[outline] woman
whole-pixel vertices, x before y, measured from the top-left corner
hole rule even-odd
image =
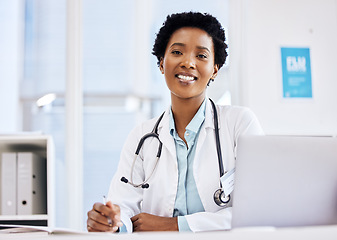
[[[214,200],[214,193],[219,189],[220,181],[220,175],[215,136],[214,112],[210,100],[206,98],[206,89],[209,83],[216,78],[218,71],[223,65],[227,56],[224,31],[219,22],[212,15],[190,12],[170,15],[157,35],[153,50],[153,54],[157,57],[159,68],[164,76],[171,95],[171,105],[160,120],[154,119],[148,121],[135,128],[130,134],[123,148],[118,169],[111,183],[107,204],[96,203],[88,213],[88,231],[194,231],[192,232],[231,229],[231,202],[220,207]],[[243,134],[264,134],[254,114],[246,108],[226,106],[216,106],[224,171],[231,171],[235,166],[235,150],[238,137]],[[141,138],[155,127],[159,121],[157,129],[162,146],[161,157],[157,163],[156,157],[159,141],[155,138],[149,138],[145,140],[138,157],[133,167],[134,153]],[[132,179],[133,184],[142,183],[146,179],[147,188],[138,188],[120,181],[126,182]]]

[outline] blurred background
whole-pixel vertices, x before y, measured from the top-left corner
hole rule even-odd
[[[117,166],[121,149],[128,134],[139,122],[157,116],[169,106],[170,100],[164,79],[157,66],[157,60],[151,53],[155,36],[168,14],[186,11],[198,11],[214,15],[222,24],[226,32],[230,58],[208,90],[208,95],[218,103],[248,106],[255,112],[267,134],[308,135],[337,135],[337,67],[335,58],[337,54],[337,0],[331,0],[208,0],[81,0],[0,0],[0,134],[23,132],[35,132],[48,134],[53,137],[55,146],[55,223],[57,227],[86,228],[86,212],[107,193],[111,179]],[[312,98],[284,98],[282,94],[282,84],[281,47],[303,47],[310,48],[312,85]],[[77,56],[80,64],[73,66],[69,56]],[[78,142],[75,149],[69,149],[72,145],[71,136]],[[69,159],[69,152],[77,152],[76,159]],[[72,17],[74,13],[79,25],[73,25]],[[73,133],[69,126],[78,127],[78,132]],[[73,109],[81,118],[72,118]],[[72,160],[79,165],[66,164]],[[71,53],[76,47],[80,52]],[[72,78],[77,72],[81,76]]]

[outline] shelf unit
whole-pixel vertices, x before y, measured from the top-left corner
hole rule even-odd
[[[46,214],[20,215],[0,215],[0,224],[11,224],[43,226],[54,227],[54,185],[54,144],[51,136],[48,135],[23,133],[25,134],[0,135],[0,155],[4,152],[32,152],[36,153],[44,158],[46,162],[46,167],[47,175],[46,179],[47,183],[47,197],[46,195],[47,203]]]

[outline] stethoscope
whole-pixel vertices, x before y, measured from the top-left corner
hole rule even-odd
[[[137,147],[132,165],[131,170],[131,181],[124,177],[120,178],[122,182],[127,183],[133,186],[133,187],[146,189],[149,188],[148,180],[150,179],[154,172],[156,168],[160,158],[162,150],[162,143],[159,138],[158,130],[158,126],[163,117],[165,112],[159,117],[154,127],[150,133],[146,134],[141,138]],[[136,184],[133,181],[133,172],[135,163],[141,149],[145,140],[151,137],[156,138],[159,142],[158,150],[157,152],[155,165],[151,173],[142,183]],[[216,107],[213,101],[209,99],[211,103],[213,110],[213,116],[215,131],[216,146],[220,173],[220,179],[224,174],[223,163],[222,158],[220,142],[219,134],[218,119]],[[217,205],[221,207],[225,207],[229,202],[231,198],[229,194],[227,196],[223,190],[221,179],[220,181],[220,188],[216,190],[213,196],[214,200]]]

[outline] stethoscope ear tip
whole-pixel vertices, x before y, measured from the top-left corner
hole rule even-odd
[[[128,179],[127,179],[124,177],[122,177],[121,180],[122,182],[127,183],[128,183]]]
[[[135,185],[131,182],[127,181],[129,180],[124,177],[123,176],[120,180],[125,183],[128,183],[135,187],[140,187],[144,189],[145,189],[149,188],[149,184],[147,183],[146,183],[139,185]]]

